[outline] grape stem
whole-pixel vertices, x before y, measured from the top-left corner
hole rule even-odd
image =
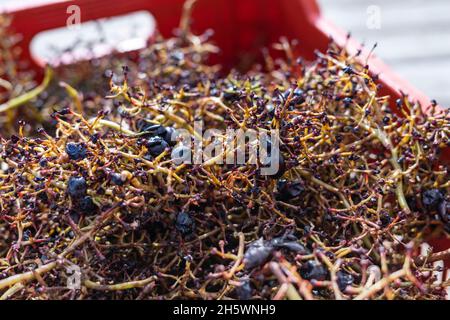
[[[28,92],[21,95],[12,99],[5,103],[0,105],[0,113],[8,111],[16,108],[28,102],[40,94],[46,89],[50,82],[53,76],[53,70],[48,66],[45,72],[45,76],[43,82],[37,87]]]

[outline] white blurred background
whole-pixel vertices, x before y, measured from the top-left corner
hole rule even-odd
[[[433,99],[437,100],[442,106],[450,107],[450,0],[318,0],[323,14],[345,30],[350,32],[357,39],[370,47],[376,42],[379,44],[374,52],[398,73]],[[380,19],[378,26],[374,20],[375,16],[378,12]]]

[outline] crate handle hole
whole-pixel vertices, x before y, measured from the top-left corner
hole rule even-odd
[[[107,55],[112,52],[127,52],[141,49],[146,47],[148,39],[150,39],[156,30],[156,21],[153,15],[146,11],[138,11],[127,14],[85,22],[82,23],[40,32],[33,39],[30,44],[30,52],[32,57],[38,65],[43,66],[48,63],[55,66],[71,64],[82,61]]]

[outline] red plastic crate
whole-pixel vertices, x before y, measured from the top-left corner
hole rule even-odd
[[[213,41],[220,47],[222,52],[216,59],[225,66],[230,67],[237,64],[244,54],[251,58],[261,57],[261,48],[269,46],[283,36],[300,41],[299,52],[305,59],[313,59],[315,50],[325,51],[331,38],[341,47],[345,46],[350,53],[354,53],[362,47],[355,39],[347,39],[346,33],[320,14],[319,7],[315,0],[199,0],[193,12],[193,31],[202,32],[208,29],[214,29]],[[18,5],[7,10],[13,17],[11,29],[22,35],[22,59],[29,61],[38,74],[42,76],[42,63],[32,57],[29,49],[31,41],[39,32],[65,26],[68,15],[66,11],[69,5],[78,5],[81,10],[81,22],[116,16],[143,10],[150,12],[155,17],[158,30],[165,36],[171,35],[173,30],[179,24],[184,0],[64,0],[40,1],[28,6]],[[408,94],[413,101],[419,101],[424,109],[430,105],[430,99],[419,90],[397,75],[377,57],[371,55],[368,62],[372,73],[379,75],[379,81],[382,85],[381,94],[391,96],[393,101],[401,96],[401,91]],[[450,238],[430,241],[429,243],[440,251],[450,247]],[[449,163],[450,153],[447,149],[442,158],[444,165]],[[365,60],[369,52],[362,48],[361,58]],[[446,261],[446,266],[450,268],[450,261]]]

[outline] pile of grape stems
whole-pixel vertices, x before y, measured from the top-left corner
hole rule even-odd
[[[209,40],[210,34],[194,35],[185,24],[169,40],[159,36],[135,57],[100,58],[57,69],[48,68],[42,83],[33,83],[33,77],[17,63],[14,37],[6,33],[7,18],[2,17],[0,78],[0,299],[445,299],[448,280],[438,281],[444,269],[434,262],[448,258],[449,252],[422,249],[429,239],[446,236],[450,230],[448,167],[439,159],[449,145],[450,117],[431,101],[429,107],[410,102],[407,95],[395,102],[396,110],[390,110],[390,97],[380,95],[376,77],[372,77],[358,55],[350,55],[332,42],[325,53],[316,52],[316,60],[306,62],[296,56],[294,44],[283,38],[271,48],[282,54],[275,59],[265,51],[262,64],[244,72],[225,72],[218,66],[208,64],[208,57],[219,51]],[[170,154],[180,146],[166,137],[180,128],[193,132],[193,121],[203,121],[204,129],[237,129],[280,130],[280,170],[274,176],[261,175],[259,164],[219,164],[212,160],[197,164],[176,164]]]

